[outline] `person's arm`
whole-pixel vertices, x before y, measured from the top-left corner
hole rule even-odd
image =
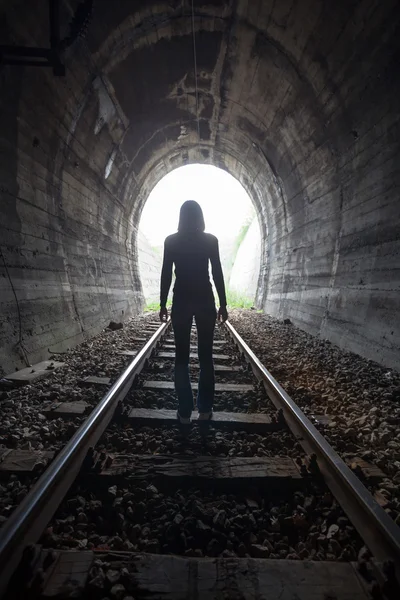
[[[212,268],[212,274],[215,285],[218,295],[220,304],[220,308],[218,312],[218,318],[222,317],[223,322],[228,318],[226,306],[227,306],[225,288],[223,274],[220,259],[218,242],[217,238],[214,238],[210,255],[211,264]]]
[[[162,269],[161,273],[160,290],[160,321],[166,320],[168,315],[166,307],[166,304],[171,283],[172,279],[172,271],[173,261],[171,255],[171,251],[168,242],[168,237],[164,244],[164,253]]]

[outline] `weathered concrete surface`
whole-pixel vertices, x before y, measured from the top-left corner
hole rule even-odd
[[[400,368],[399,221],[399,106],[400,10],[397,0],[340,0],[336,2],[279,0],[204,0],[194,3],[198,77],[198,116],[196,110],[191,9],[188,0],[97,1],[86,41],[76,40],[66,53],[67,78],[54,78],[50,69],[2,67],[0,73],[0,222],[1,250],[0,365],[7,371],[24,364],[19,354],[20,326],[12,282],[20,305],[22,340],[32,362],[47,358],[47,347],[62,349],[99,330],[108,321],[123,318],[139,310],[143,301],[136,250],[137,226],[143,204],[155,183],[171,169],[192,162],[207,162],[228,170],[239,179],[252,198],[262,226],[261,268],[256,302],[272,315],[291,318],[298,326],[384,364]],[[47,4],[40,0],[0,2],[4,16],[0,24],[3,42],[47,46]],[[75,2],[61,3],[62,36],[66,34]]]
[[[261,240],[259,224],[257,218],[254,218],[241,244],[238,249],[232,269],[229,281],[229,289],[239,295],[247,298],[253,300],[257,292],[260,269]]]
[[[149,242],[143,233],[139,229],[137,237],[138,260],[139,266],[139,271],[144,297],[148,303],[159,302],[160,294],[160,278],[162,266],[162,255],[152,248]]]
[[[57,369],[63,367],[66,363],[55,361],[43,361],[36,364],[6,375],[5,377],[6,381],[19,386],[27,385],[37,379],[41,379],[47,377]]]

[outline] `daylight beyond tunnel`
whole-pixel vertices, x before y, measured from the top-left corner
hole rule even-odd
[[[227,299],[230,307],[248,307],[253,305],[256,296],[260,267],[260,252],[261,240],[258,219],[250,198],[238,181],[225,171],[208,165],[188,165],[172,171],[159,182],[151,192],[143,210],[139,224],[138,251],[140,277],[147,306],[157,309],[160,290],[160,276],[163,254],[163,246],[165,238],[177,230],[180,206],[187,199],[195,200],[202,206],[207,232],[217,236],[227,292]]]
[[[60,0],[61,63],[65,64],[66,76],[58,76],[49,68],[0,64],[0,364],[2,373],[48,357],[50,351],[61,351],[93,336],[111,321],[122,321],[144,309],[137,248],[140,216],[151,191],[165,175],[184,165],[205,164],[220,168],[235,177],[248,194],[256,212],[260,231],[260,269],[255,304],[277,319],[289,318],[294,325],[389,367],[400,368],[400,217],[398,192],[400,175],[399,109],[400,9],[397,0],[322,1],[184,0],[95,1]],[[47,2],[18,0],[11,3],[1,0],[0,32],[4,44],[46,48],[49,44]]]

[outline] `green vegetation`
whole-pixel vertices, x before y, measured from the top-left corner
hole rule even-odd
[[[251,223],[251,222],[250,218],[246,223],[244,223],[240,229],[238,234],[234,241],[233,252],[232,250],[233,262],[234,262],[238,251],[247,233]]]
[[[160,305],[158,301],[150,301],[152,302],[147,301],[144,310],[144,312],[159,312],[160,308]],[[169,309],[172,305],[172,301],[168,300],[166,305]]]
[[[246,219],[244,223],[241,227],[233,243],[232,252],[230,257],[230,261],[229,270],[232,268],[235,262],[238,251],[245,237],[254,218],[254,214],[250,214]]]
[[[162,257],[163,251],[162,247],[158,246],[151,246],[151,250],[157,255],[161,257]]]
[[[243,295],[231,290],[227,290],[226,294],[227,296],[227,302],[228,308],[240,308],[249,309],[254,306],[253,300]],[[148,301],[144,309],[145,312],[159,312],[160,308],[159,302],[153,301]],[[168,300],[167,304],[167,308],[170,308],[172,305],[172,301]],[[218,307],[218,299],[216,296],[216,303]],[[256,311],[259,312],[264,312],[262,311]]]
[[[228,289],[226,294],[227,296],[227,302],[228,308],[241,308],[250,309],[253,305],[253,300],[243,295],[232,290]]]

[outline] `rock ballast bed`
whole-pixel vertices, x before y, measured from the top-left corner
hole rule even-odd
[[[264,314],[243,310],[232,310],[229,319],[240,335],[244,338],[261,361],[300,407],[307,416],[325,414],[330,416],[329,423],[317,425],[329,442],[343,458],[346,453],[360,456],[381,468],[387,476],[376,490],[380,501],[395,521],[400,524],[400,373],[377,364],[352,353],[343,351],[326,340],[321,340],[295,327]]]

